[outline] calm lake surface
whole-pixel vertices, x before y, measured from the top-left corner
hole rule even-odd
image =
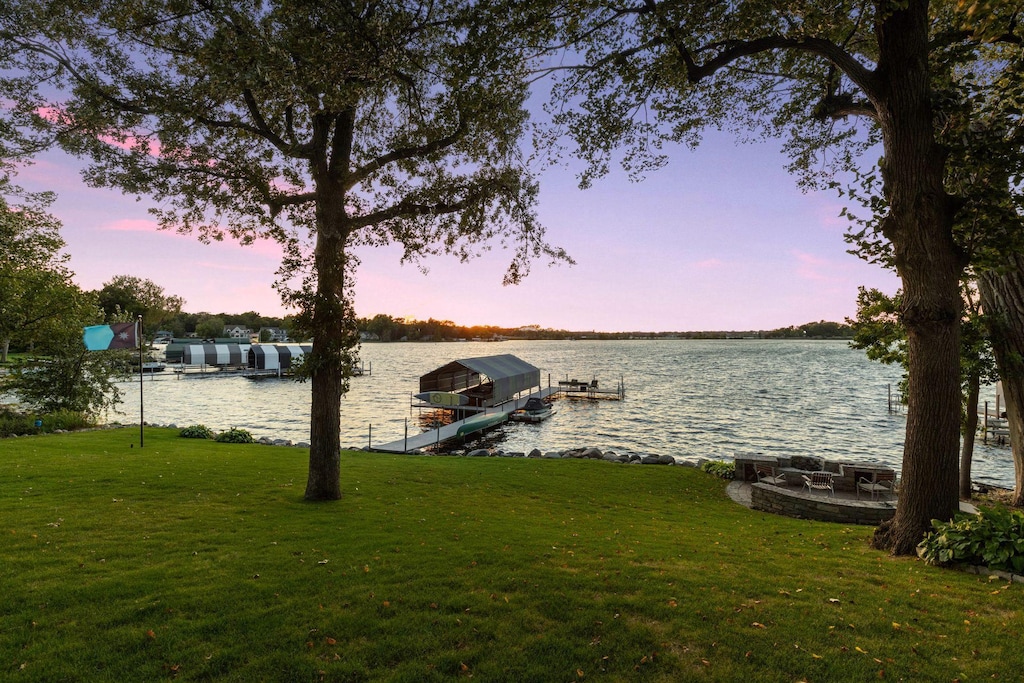
[[[420,432],[420,411],[409,407],[420,376],[455,359],[510,353],[540,368],[543,385],[567,378],[598,379],[603,388],[613,388],[620,378],[625,382],[625,401],[556,400],[556,415],[541,424],[510,424],[469,446],[496,446],[506,451],[555,450],[592,446],[608,451],[730,460],[738,453],[823,456],[828,459],[885,463],[900,470],[906,417],[887,413],[887,386],[897,386],[900,370],[874,363],[842,341],[756,340],[638,340],[634,341],[562,341],[364,344],[360,356],[372,374],[353,378],[342,408],[342,446],[367,447],[372,424],[372,443],[381,444]],[[287,379],[250,380],[243,377],[178,377],[168,370],[144,381],[145,418],[148,423],[184,426],[201,423],[217,431],[239,426],[256,435],[308,442],[310,386]],[[1013,469],[1009,447],[985,446],[979,441],[974,455],[973,480],[1012,487]],[[138,422],[139,410],[138,381],[125,385],[125,402],[110,421]],[[982,395],[994,402],[994,391]]]

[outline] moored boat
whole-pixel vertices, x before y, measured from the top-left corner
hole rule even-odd
[[[521,422],[529,422],[534,423],[543,421],[553,414],[553,407],[548,403],[538,398],[534,397],[527,400],[523,407],[512,412],[509,417],[510,420]]]

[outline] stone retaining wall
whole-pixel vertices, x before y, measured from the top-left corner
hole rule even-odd
[[[842,500],[827,497],[821,494],[815,494],[754,482],[751,486],[751,507],[754,509],[787,516],[832,522],[869,525],[876,526],[882,522],[893,517],[896,505],[892,502],[877,502]]]

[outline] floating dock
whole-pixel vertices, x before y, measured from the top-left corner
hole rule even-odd
[[[397,453],[406,453],[437,445],[443,442],[466,437],[472,434],[506,422],[510,413],[522,407],[530,397],[537,397],[543,399],[558,393],[560,388],[549,387],[531,393],[463,419],[436,428],[385,444],[370,445],[370,449],[374,451]]]

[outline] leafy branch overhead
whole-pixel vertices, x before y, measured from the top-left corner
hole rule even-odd
[[[50,130],[67,149],[93,159],[85,177],[91,183],[149,195],[162,204],[156,212],[163,226],[217,240],[229,234],[246,242],[267,236],[293,247],[317,229],[318,203],[324,192],[335,195],[352,244],[400,243],[408,258],[449,250],[467,257],[473,244],[504,235],[521,245],[512,281],[524,271],[522,256],[565,258],[565,253],[547,246],[533,212],[537,189],[520,160],[517,142],[523,131],[527,90],[515,60],[500,60],[500,46],[486,47],[497,27],[469,42],[467,7],[453,2],[415,6],[370,3],[363,6],[200,4],[183,14],[176,3],[151,2],[139,4],[112,3],[92,15],[59,16],[66,28],[58,34],[41,26],[57,21],[60,4],[5,20],[2,37],[21,48],[15,65],[35,72],[75,97],[58,103],[40,97],[18,108],[24,118]]]
[[[353,247],[395,244],[413,261],[430,254],[450,253],[466,260],[493,241],[512,250],[504,281],[518,282],[534,259],[570,261],[562,250],[549,246],[535,212],[537,186],[518,149],[526,125],[527,67],[515,18],[495,6],[464,1],[323,3],[318,1],[185,3],[174,0],[99,3],[26,1],[0,16],[0,66],[28,75],[40,88],[15,78],[8,89],[20,95],[5,122],[15,129],[49,134],[68,151],[92,160],[85,172],[87,182],[155,199],[161,227],[198,234],[200,239],[276,240],[284,251],[277,286],[286,304],[300,308],[296,326],[316,336],[306,367],[312,381],[309,499],[339,498],[339,410],[358,347],[351,288],[357,263]]]

